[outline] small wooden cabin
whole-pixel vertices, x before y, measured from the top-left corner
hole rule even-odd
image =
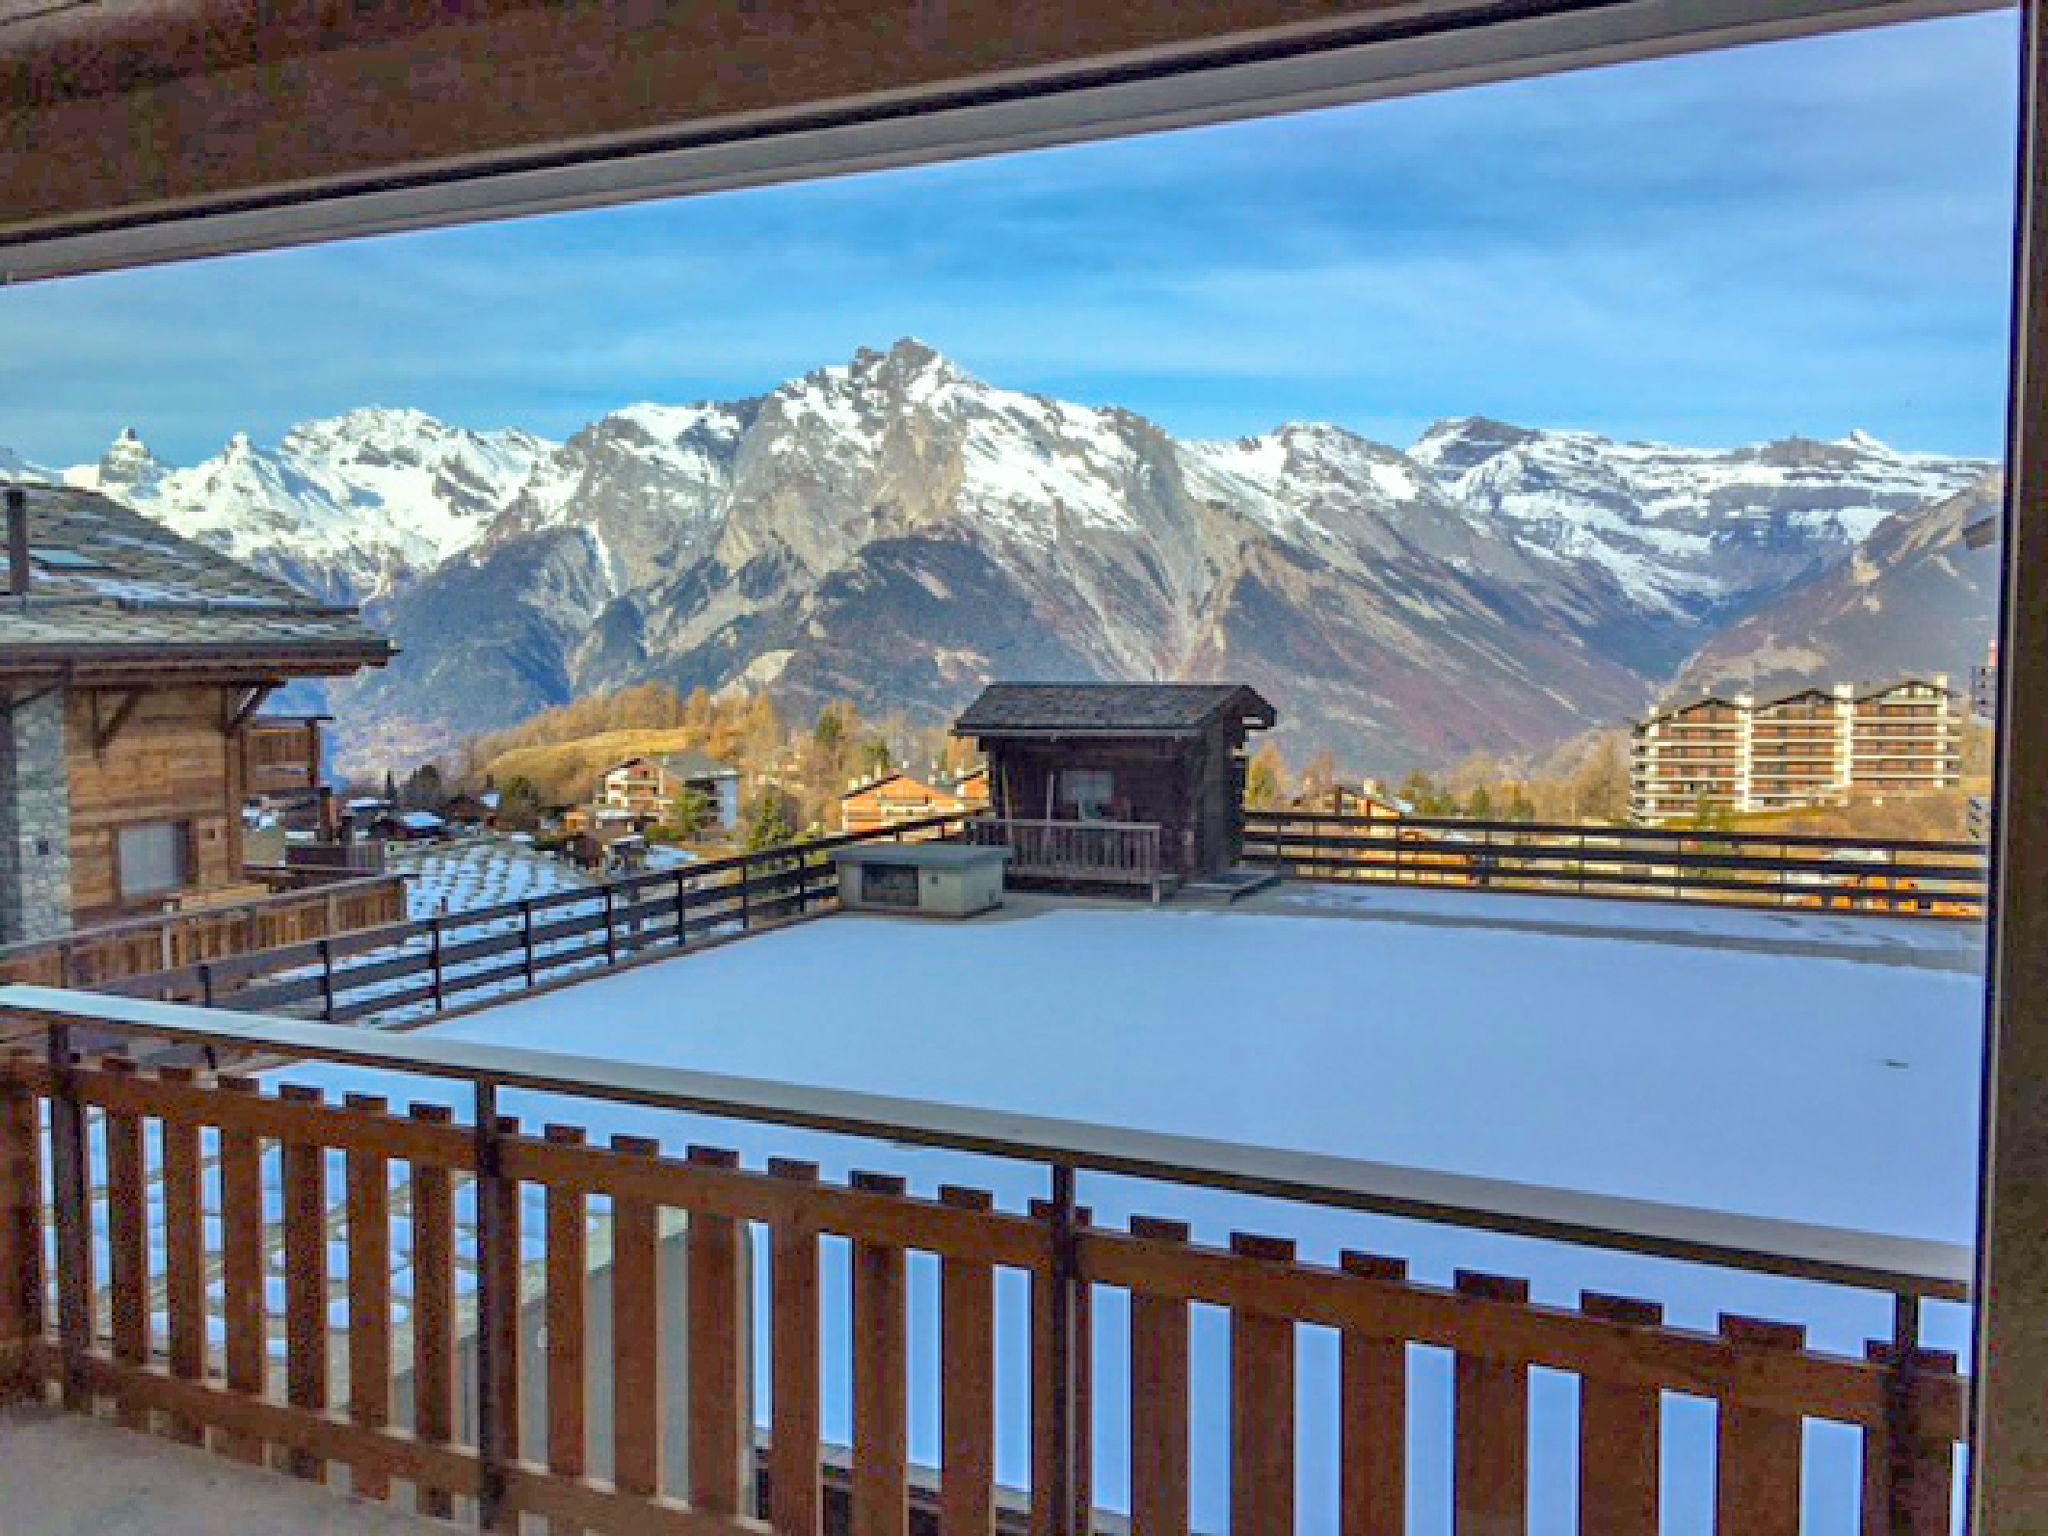
[[[953,734],[974,739],[988,761],[993,824],[1007,824],[1018,877],[1070,879],[1076,884],[1176,880],[1185,884],[1219,875],[1235,864],[1242,846],[1246,742],[1251,732],[1273,726],[1277,713],[1253,688],[1239,684],[999,683],[988,686],[958,720]]]
[[[390,643],[364,626],[353,609],[324,605],[95,493],[38,486],[10,488],[6,496],[5,596],[0,596],[0,942],[36,940],[128,916],[219,905],[267,893],[245,870],[243,806],[251,795],[282,789],[318,794],[318,729],[315,720],[267,721],[257,713],[270,694],[294,677],[342,677],[389,658]]]

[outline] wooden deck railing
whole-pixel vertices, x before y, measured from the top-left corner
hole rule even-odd
[[[1012,851],[1009,875],[1029,879],[1089,883],[1135,884],[1151,889],[1156,900],[1166,874],[1162,862],[1161,827],[1154,823],[1025,819],[982,816],[966,823],[966,840],[986,845],[1008,846]]]
[[[1967,842],[1679,831],[1663,829],[1469,821],[1445,818],[1376,819],[1287,810],[1246,813],[1245,859],[1307,879],[1420,885],[1982,921],[1985,914],[1989,854],[1983,845]]]
[[[1452,1527],[1462,1533],[1523,1531],[1531,1499],[1531,1372],[1577,1379],[1579,1528],[1599,1536],[1652,1536],[1664,1492],[1660,1404],[1674,1395],[1719,1409],[1710,1456],[1715,1530],[1728,1536],[1791,1536],[1802,1528],[1802,1429],[1809,1418],[1860,1431],[1864,1469],[1858,1526],[1869,1536],[1946,1534],[1965,1390],[1953,1357],[1917,1345],[1921,1303],[1964,1296],[1970,1255],[1942,1246],[1111,1128],[496,1047],[17,987],[0,990],[0,1009],[48,1033],[47,1052],[0,1062],[0,1383],[236,1456],[385,1498],[403,1483],[424,1510],[471,1513],[486,1530],[544,1517],[551,1531],[901,1535],[910,1529],[910,1338],[935,1338],[940,1463],[919,1529],[1056,1536],[1124,1527],[1091,1493],[1106,1423],[1127,1466],[1131,1530],[1185,1536],[1191,1525],[1190,1424],[1228,1422],[1229,1529],[1243,1536],[1285,1536],[1297,1528],[1298,1341],[1306,1328],[1339,1337],[1337,1502],[1344,1536],[1403,1530],[1411,1434],[1450,1438]],[[1862,1287],[1895,1296],[1895,1337],[1853,1357],[1811,1349],[1799,1327],[1724,1314],[1713,1332],[1671,1326],[1652,1302],[1585,1293],[1575,1305],[1532,1303],[1520,1277],[1462,1272],[1448,1287],[1414,1279],[1399,1255],[1358,1253],[1305,1263],[1286,1234],[1239,1233],[1213,1246],[1167,1216],[1103,1228],[1077,1200],[1079,1175],[1139,1177]],[[600,1146],[572,1119],[533,1128],[505,1113],[526,1092],[599,1101],[1043,1164],[1048,1199],[1017,1209],[966,1186],[919,1198],[885,1172],[828,1182],[808,1161],[745,1167],[732,1151],[616,1136]],[[414,1104],[283,1087],[76,1057],[86,1033],[373,1068]],[[996,1391],[998,1340],[1020,1325],[1029,1340],[1029,1520],[1012,1519],[996,1486],[995,1450],[1018,1405]],[[1444,1422],[1411,1424],[1410,1344],[1451,1352],[1455,1387]],[[851,1475],[834,1483],[821,1444],[826,1379],[851,1379]],[[773,1387],[763,1489],[752,1475],[748,1349],[765,1350]],[[587,1311],[596,1215],[608,1237],[610,1352],[593,1361]],[[1195,1310],[1228,1314],[1229,1364],[1219,1379],[1190,1371]],[[689,1364],[679,1383],[656,1370],[662,1335],[686,1333]],[[1095,1415],[1105,1362],[1127,1386],[1127,1413]],[[681,1211],[681,1305],[663,1259]],[[1128,1330],[1092,1326],[1109,1297],[1127,1306]],[[410,1331],[395,1334],[394,1271],[404,1273]],[[684,1464],[669,1461],[661,1426],[678,1413]],[[936,1286],[908,1284],[914,1255],[937,1260]],[[449,1081],[473,1094],[466,1124],[445,1107]],[[519,1347],[533,1310],[547,1326],[544,1352]],[[272,1249],[282,1254],[282,1298],[265,1298]],[[45,1220],[55,1225],[54,1266],[45,1273]]]
[[[287,891],[222,907],[165,913],[96,926],[51,939],[0,946],[0,981],[95,988],[141,975],[205,963],[391,923],[404,917],[405,888],[399,875],[328,881],[313,889]]]
[[[866,832],[820,839],[422,919],[389,921],[255,951],[205,958],[102,983],[98,991],[267,1012],[293,1012],[339,1022],[427,1013],[630,961],[656,948],[677,948],[703,938],[739,933],[818,909],[837,899],[837,871],[828,855],[839,846],[954,830],[964,817],[953,813]]]

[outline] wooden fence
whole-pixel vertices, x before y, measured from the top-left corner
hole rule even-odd
[[[1984,919],[1989,854],[1983,845],[1963,842],[1704,832],[1419,818],[1386,820],[1289,810],[1246,813],[1245,859],[1309,880],[1383,883],[1971,920]]]
[[[1008,874],[1025,879],[1094,884],[1134,884],[1148,887],[1157,901],[1166,877],[1161,854],[1162,827],[1156,823],[1092,822],[980,816],[966,823],[966,838],[976,843],[1009,847],[1013,854]]]
[[[850,834],[626,877],[441,916],[393,922],[145,972],[99,986],[104,992],[265,1012],[291,1012],[337,1022],[441,1012],[448,1007],[623,963],[656,948],[677,948],[705,938],[739,933],[819,909],[837,898],[837,874],[829,853],[838,847],[956,829],[964,817],[947,813],[865,833]]]
[[[400,876],[326,880],[316,886],[214,908],[171,912],[88,928],[53,939],[0,946],[0,981],[95,988],[140,975],[193,966],[391,923],[405,915],[405,893]]]
[[[1653,1536],[1661,1498],[1660,1402],[1670,1395],[1715,1403],[1714,1528],[1728,1536],[1794,1536],[1801,1529],[1803,1424],[1813,1419],[1861,1431],[1865,1472],[1858,1522],[1866,1536],[1946,1534],[1965,1391],[1953,1358],[1916,1345],[1921,1300],[1961,1296],[1969,1255],[1881,1239],[1087,1126],[520,1051],[17,987],[0,991],[0,1008],[48,1032],[47,1053],[0,1061],[0,1385],[231,1455],[384,1499],[401,1484],[422,1510],[471,1516],[485,1529],[640,1533],[900,1536],[918,1530],[1067,1536],[1123,1526],[1094,1507],[1094,1371],[1112,1348],[1126,1391],[1130,1528],[1151,1536],[1190,1531],[1191,1313],[1228,1314],[1229,1528],[1241,1536],[1285,1536],[1297,1528],[1297,1338],[1305,1327],[1338,1334],[1339,1501],[1343,1536],[1402,1532],[1410,1474],[1410,1344],[1454,1355],[1449,1433],[1453,1528],[1463,1536],[1523,1531],[1530,1504],[1530,1373],[1541,1368],[1577,1379],[1579,1527],[1593,1536]],[[1286,1235],[1248,1232],[1205,1246],[1169,1216],[1098,1227],[1075,1197],[1077,1173],[1126,1173],[1871,1287],[1897,1294],[1895,1338],[1854,1357],[1812,1350],[1797,1326],[1727,1315],[1712,1332],[1672,1327],[1649,1301],[1586,1294],[1573,1306],[1532,1304],[1519,1277],[1463,1273],[1448,1287],[1414,1280],[1398,1255],[1346,1253],[1334,1264],[1303,1262]],[[773,1160],[756,1169],[714,1146],[665,1157],[656,1142],[621,1136],[599,1146],[575,1122],[528,1127],[499,1113],[506,1089],[533,1089],[1046,1163],[1050,1199],[1015,1210],[968,1186],[921,1199],[883,1172],[827,1182],[811,1163]],[[348,1062],[474,1088],[468,1124],[437,1102],[324,1101],[318,1091],[77,1058],[72,1039],[106,1032]],[[998,1273],[1028,1277],[1030,1480],[1025,1515],[1011,1516],[996,1482]],[[935,1326],[943,1454],[929,1498],[915,1499],[907,1440],[909,1338]],[[611,1344],[606,1359],[587,1359],[588,1217],[608,1217]],[[673,1329],[688,1335],[681,1467],[665,1456],[659,1341]],[[851,1477],[827,1478],[820,1381],[852,1381]],[[773,1389],[764,1479],[754,1477],[746,1359],[751,1340],[767,1349]],[[850,1244],[844,1330],[822,1330],[821,1241]],[[665,1292],[658,1255],[667,1212],[686,1212],[684,1310]],[[530,1298],[545,1309],[545,1364],[523,1377],[518,1318]],[[398,1357],[391,1278],[400,1248],[411,1276],[409,1344]],[[1129,1332],[1096,1334],[1090,1319],[1107,1293],[1128,1300]],[[474,1277],[474,1349],[458,1350],[459,1274]],[[281,1307],[265,1299],[266,1246],[274,1229],[285,1260]],[[758,1234],[766,1256],[765,1311],[744,1274]],[[937,1260],[934,1291],[906,1284],[913,1255]],[[543,1397],[539,1428],[521,1435],[520,1402]],[[394,1411],[396,1373],[411,1376],[410,1412]],[[45,1273],[45,1212],[55,1225],[54,1267]],[[282,1361],[268,1347],[275,1312],[284,1324]],[[535,1190],[545,1217],[521,1232]]]

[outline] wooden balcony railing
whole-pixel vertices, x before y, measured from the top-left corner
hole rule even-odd
[[[1969,842],[1681,831],[1668,829],[1409,818],[1396,822],[1288,810],[1247,812],[1245,858],[1307,879],[1419,885],[1981,921],[1985,912],[1989,857],[1984,845]]]
[[[92,988],[177,968],[186,968],[372,928],[402,919],[406,910],[403,878],[390,875],[327,882],[314,889],[288,891],[230,905],[159,914],[91,927],[52,939],[0,946],[0,980]]]
[[[1006,846],[1013,850],[1009,871],[1011,877],[1062,882],[1131,884],[1148,888],[1156,902],[1168,879],[1162,860],[1162,828],[1156,823],[1044,820],[980,817],[966,823],[966,839],[980,844]]]
[[[0,1061],[0,1384],[249,1461],[475,1519],[482,1528],[796,1536],[918,1528],[1063,1536],[1126,1527],[1092,1495],[1098,1456],[1127,1467],[1129,1529],[1178,1536],[1191,1530],[1190,1426],[1227,1426],[1229,1529],[1244,1536],[1295,1532],[1303,1390],[1329,1393],[1342,1531],[1401,1531],[1412,1437],[1451,1447],[1450,1515],[1459,1532],[1523,1531],[1532,1502],[1532,1371],[1576,1379],[1579,1529],[1609,1536],[1658,1531],[1665,1399],[1714,1404],[1719,1428],[1705,1450],[1717,1533],[1786,1536],[1801,1529],[1804,1425],[1810,1419],[1860,1432],[1864,1533],[1946,1534],[1966,1387],[1951,1356],[1919,1346],[1922,1305],[1965,1298],[1971,1255],[1950,1247],[1130,1130],[466,1043],[11,986],[0,1008],[47,1034],[46,1050]],[[1514,1275],[1460,1273],[1448,1287],[1414,1279],[1396,1253],[1304,1262],[1287,1234],[1239,1232],[1215,1246],[1166,1216],[1101,1227],[1078,1198],[1082,1178],[1147,1180],[1142,1197],[1171,1207],[1179,1190],[1227,1191],[1872,1290],[1893,1297],[1893,1337],[1855,1356],[1811,1349],[1800,1327],[1723,1314],[1713,1332],[1670,1325],[1653,1302],[1593,1294],[1537,1305]],[[1017,1207],[968,1186],[918,1198],[885,1172],[824,1179],[817,1165],[693,1145],[682,1158],[634,1135],[597,1144],[573,1117],[533,1127],[517,1116],[528,1093],[551,1118],[575,1098],[735,1122],[860,1139],[859,1156],[906,1144],[1043,1167],[1047,1199]],[[371,1068],[412,1103],[283,1086],[77,1056],[86,1035]],[[939,1463],[935,1476],[912,1476],[911,1338],[933,1339]],[[1410,1393],[1410,1344],[1450,1352],[1455,1387],[1448,1407]],[[1028,1520],[997,1484],[995,1447],[1021,1428],[1029,1447]],[[829,1380],[851,1380],[850,1475],[822,1445]],[[1002,1338],[1028,1338],[1028,1404],[996,1389]],[[1228,1315],[1228,1364],[1197,1370],[1196,1311]],[[1339,1341],[1336,1379],[1297,1375],[1297,1342],[1328,1329]],[[759,1464],[748,1351],[766,1354],[773,1391]],[[602,1250],[611,1348],[594,1359],[589,1297]],[[663,1336],[687,1337],[687,1371],[658,1370]],[[1128,1400],[1098,1417],[1095,1400],[1112,1380]],[[448,1084],[469,1091],[467,1123],[451,1118]],[[265,1297],[271,1254],[282,1254],[282,1297]],[[1096,1328],[1105,1305],[1129,1324]]]

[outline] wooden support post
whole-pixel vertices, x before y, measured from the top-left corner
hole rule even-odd
[[[476,1163],[475,1201],[477,1320],[475,1339],[478,1465],[478,1526],[487,1531],[514,1529],[517,1517],[505,1504],[505,1473],[518,1454],[518,1406],[516,1386],[520,1270],[516,1196],[518,1187],[504,1179],[495,1083],[479,1078],[474,1085],[473,1129]]]
[[[76,1071],[68,1024],[56,1023],[48,1028],[48,1046],[53,1088],[49,1109],[52,1193],[56,1230],[58,1320],[62,1358],[62,1399],[67,1411],[88,1411],[92,1403],[85,1377],[86,1358],[92,1343],[94,1294],[85,1120],[76,1092]]]
[[[1993,798],[1992,937],[1981,1162],[1970,1505],[1973,1536],[2016,1536],[2048,1530],[2048,1289],[2048,1120],[2040,1108],[2048,1082],[2048,581],[2048,306],[2048,3],[2030,0],[2023,7],[2018,205],[2003,527],[2003,606],[1999,648],[1998,756]]]
[[[322,1016],[324,1020],[333,1021],[335,1010],[335,978],[331,940],[323,937],[319,942],[322,989]]]
[[[616,966],[618,958],[615,907],[616,886],[608,882],[603,889],[603,896],[605,923],[605,953],[607,966]]]
[[[536,985],[536,963],[533,906],[531,899],[527,898],[520,901],[525,986],[530,990]]]
[[[429,919],[431,980],[433,1009],[437,1013],[443,1010],[445,1004],[442,950],[443,946],[442,923],[441,917],[437,915]]]
[[[751,929],[751,861],[748,856],[742,855],[739,868],[740,886],[740,917],[742,933]]]
[[[0,1057],[0,1345],[40,1338],[44,1328],[44,1255],[38,1099],[14,1073],[14,1068],[26,1059],[25,1053],[10,1052]],[[32,1390],[33,1378],[25,1368],[15,1376],[0,1374],[0,1402]]]
[[[1085,1536],[1090,1520],[1092,1496],[1086,1404],[1087,1296],[1078,1265],[1078,1231],[1083,1218],[1076,1201],[1075,1170],[1057,1163],[1051,1167],[1051,1200],[1034,1204],[1033,1212],[1047,1223],[1050,1258],[1049,1270],[1034,1277],[1033,1363],[1034,1443],[1032,1470],[1032,1536]]]

